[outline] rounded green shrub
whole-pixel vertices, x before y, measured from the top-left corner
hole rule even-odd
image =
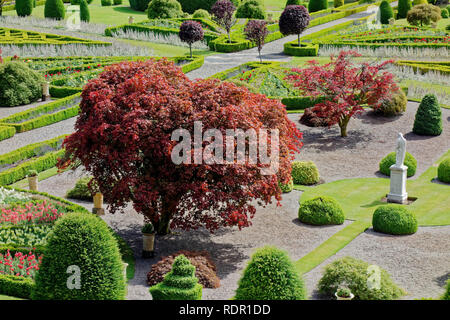
[[[62,0],[48,0],[45,2],[44,13],[45,18],[49,18],[59,20],[61,20],[65,18],[65,8],[64,4]]]
[[[339,225],[344,223],[345,219],[345,215],[343,210],[339,203],[334,199],[330,197],[320,196],[315,198],[301,202],[300,207],[298,213],[298,217],[301,222],[312,225]]]
[[[112,0],[101,0],[101,6],[112,6],[113,3]]]
[[[407,13],[412,7],[412,5],[411,0],[399,0],[398,3],[398,8],[397,19],[404,19],[407,17]]]
[[[85,1],[87,0],[80,0],[80,20],[87,23],[90,21],[90,14],[87,2]]]
[[[415,118],[413,129],[413,133],[420,135],[425,135],[436,136],[441,134],[443,129],[442,120],[442,113],[437,99],[434,94],[427,94],[422,100],[416,113]]]
[[[179,2],[175,0],[151,0],[149,4],[147,12],[149,19],[167,19],[180,17],[183,13],[182,8]]]
[[[293,178],[294,184],[309,185],[318,183],[320,178],[318,169],[316,165],[311,161],[292,161],[292,172],[291,174]]]
[[[406,111],[407,103],[407,99],[406,94],[402,91],[404,90],[399,90],[398,93],[393,94],[391,98],[383,101],[380,106],[380,107],[376,109],[376,112],[381,114],[385,116],[394,116],[402,113]]]
[[[267,246],[257,250],[252,256],[250,261],[243,273],[242,277],[239,281],[235,297],[236,300],[305,300],[307,297],[306,288],[299,274],[297,273],[291,260],[286,252],[271,246]]]
[[[448,159],[445,159],[439,164],[437,173],[438,175],[438,179],[441,181],[446,183],[450,183],[450,158],[446,158]]]
[[[352,257],[344,257],[333,262],[326,266],[322,277],[319,282],[318,286],[319,292],[330,298],[334,298],[334,295],[339,286],[346,285],[355,296],[354,300],[393,300],[400,297],[406,293],[393,282],[386,271],[376,266],[371,269],[369,263]],[[375,289],[372,285],[378,285],[372,281],[372,275],[376,268],[380,271],[380,276],[379,289]]]
[[[265,9],[262,3],[258,0],[246,0],[237,8],[236,13],[236,18],[258,19],[264,20],[266,17]]]
[[[344,0],[334,0],[334,7],[336,8],[340,7],[344,5]]]
[[[203,9],[199,9],[195,11],[192,16],[194,18],[206,19],[210,20],[211,18],[209,12]]]
[[[449,12],[446,8],[442,8],[441,11],[441,17],[444,18],[444,19],[449,18]]]
[[[280,182],[279,183],[280,188],[283,193],[288,193],[292,191],[294,187],[293,179],[291,178],[289,182],[290,183],[284,184]]]
[[[133,9],[139,11],[146,11],[148,7],[150,0],[129,0],[130,6]]]
[[[311,13],[327,9],[328,7],[328,1],[326,0],[310,0],[308,6],[308,11]]]
[[[198,284],[198,280],[195,276],[195,271],[196,269],[185,256],[181,254],[176,257],[172,265],[172,270],[164,276],[164,280],[149,289],[154,301],[155,300],[201,300],[202,294],[202,285]]]
[[[450,300],[450,279],[448,280],[447,281],[446,290],[444,294],[441,298],[441,300]]]
[[[21,62],[11,61],[0,64],[0,107],[12,107],[31,103],[37,101],[42,95],[42,89],[43,77],[37,72],[32,70],[25,64]]]
[[[93,177],[81,177],[76,183],[73,189],[69,190],[66,195],[67,198],[75,199],[92,201],[93,195],[90,190],[88,185],[91,181]],[[94,187],[95,189],[95,184]]]
[[[389,19],[393,18],[394,16],[394,12],[392,8],[387,0],[383,0],[380,4],[379,8],[380,12],[380,20],[381,24],[389,24]]]
[[[15,8],[18,16],[23,17],[31,15],[32,12],[34,7],[34,1],[32,0],[16,0],[15,3]]]
[[[302,1],[300,0],[287,0],[286,5],[284,6],[293,5],[301,5],[302,3]]]
[[[397,153],[394,152],[390,153],[380,161],[379,166],[379,171],[384,174],[388,176],[390,176],[390,168],[392,165],[396,163],[396,154]],[[407,176],[410,177],[414,175],[416,171],[417,164],[417,160],[408,152],[406,152],[405,156],[404,165],[408,166],[407,172]]]
[[[414,214],[410,213],[404,206],[391,204],[378,207],[375,211],[373,215],[372,222],[374,230],[378,232],[395,235],[404,235],[413,234],[417,232],[418,224],[417,220]]]
[[[104,221],[95,215],[83,213],[69,213],[57,220],[53,229],[48,236],[46,250],[38,273],[36,277],[36,283],[32,293],[32,299],[37,300],[117,300],[124,299],[126,291],[123,269],[124,267],[116,240],[112,232]]]

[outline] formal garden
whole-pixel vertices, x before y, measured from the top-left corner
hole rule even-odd
[[[0,0],[0,300],[450,300],[450,4],[444,0],[129,0]]]

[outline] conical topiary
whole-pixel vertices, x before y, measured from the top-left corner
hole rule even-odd
[[[180,255],[175,258],[172,266],[172,270],[166,274],[163,281],[154,286],[150,287],[150,292],[154,300],[201,300],[202,294],[202,285],[198,284],[198,280],[195,276],[195,268],[184,255]]]
[[[254,253],[239,282],[235,297],[236,300],[302,300],[306,299],[306,290],[303,282],[300,276],[296,271],[292,262],[286,252],[271,246],[267,246],[258,250]]]
[[[15,8],[17,13],[17,15],[21,17],[30,16],[34,7],[34,0],[16,0],[15,4]]]
[[[416,114],[413,128],[413,132],[419,135],[427,135],[436,136],[441,134],[443,129],[442,120],[442,113],[439,104],[435,95],[433,94],[427,94],[422,100],[420,104]]]
[[[397,19],[405,19],[407,15],[407,13],[412,7],[412,5],[411,0],[399,0],[398,3],[398,8]]]
[[[380,5],[379,7],[380,13],[380,20],[381,24],[389,24],[389,19],[393,18],[394,17],[394,13],[392,8],[387,0],[383,0]]]
[[[88,23],[90,20],[90,14],[87,2],[85,1],[87,0],[80,0],[80,20]]]
[[[64,19],[65,15],[65,9],[64,4],[62,0],[48,0],[45,2],[44,13],[45,18],[50,18],[60,20]]]

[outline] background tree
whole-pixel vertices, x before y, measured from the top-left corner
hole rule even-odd
[[[192,52],[192,44],[198,41],[199,41],[203,40],[204,36],[204,32],[202,26],[199,22],[193,21],[184,21],[180,27],[179,34],[180,39],[184,42],[188,43],[189,45],[190,51],[190,55],[191,59],[193,57]]]
[[[397,19],[403,19],[407,17],[407,13],[412,7],[412,5],[411,0],[399,0],[398,3],[398,8]]]
[[[251,19],[265,19],[266,15],[265,8],[263,4],[260,0],[246,0],[237,8],[236,13],[236,18]]]
[[[322,10],[324,10],[328,8],[328,1],[326,0],[310,0],[308,6],[308,11],[311,13],[316,12]]]
[[[379,8],[380,12],[380,20],[381,24],[389,24],[389,19],[393,18],[394,16],[394,12],[392,8],[387,0],[383,0],[380,4]]]
[[[15,4],[15,8],[18,16],[23,17],[30,16],[34,7],[33,4],[33,0],[16,0]]]
[[[436,22],[441,19],[441,11],[439,7],[429,4],[423,4],[412,7],[412,9],[408,11],[407,16],[407,21],[412,25],[418,26],[429,25],[433,22]]]
[[[249,20],[244,30],[244,34],[245,34],[247,39],[253,42],[257,45],[259,54],[260,61],[262,62],[261,51],[264,45],[265,41],[265,39],[269,33],[268,29],[267,28],[267,22],[263,20]]]
[[[334,0],[334,8],[337,8],[344,5],[344,0]]]
[[[233,17],[234,12],[236,9],[235,5],[231,1],[227,0],[219,0],[212,6],[211,11],[212,16],[213,20],[226,30],[228,37],[228,42],[231,43],[231,38],[230,31],[232,27],[236,21]]]
[[[45,18],[50,18],[58,20],[60,20],[64,19],[65,15],[65,9],[64,4],[62,0],[48,0],[45,2],[44,13]]]
[[[443,129],[442,122],[442,112],[436,96],[432,94],[427,94],[422,100],[416,113],[413,129],[413,132],[419,135],[425,135],[436,136],[441,134]]]
[[[165,19],[176,18],[180,17],[183,13],[182,8],[179,2],[175,0],[151,0],[148,6],[148,10],[147,12],[149,19]]]
[[[59,167],[63,168],[73,163],[81,163],[94,178],[113,212],[125,206],[131,201],[136,211],[142,214],[152,223],[159,234],[167,234],[171,228],[193,229],[203,227],[212,230],[228,226],[247,227],[255,212],[254,199],[264,205],[271,202],[273,197],[279,201],[281,194],[278,181],[288,182],[290,176],[293,153],[299,151],[301,134],[287,116],[286,108],[278,101],[270,99],[260,94],[254,94],[231,83],[211,79],[192,81],[173,63],[164,58],[157,61],[135,62],[125,62],[107,67],[96,79],[90,80],[84,88],[80,105],[80,113],[75,126],[75,132],[65,140],[66,158],[60,161]],[[279,130],[279,171],[272,175],[263,174],[260,169],[268,167],[260,161],[228,164],[208,164],[200,159],[201,164],[176,164],[172,159],[173,148],[180,143],[172,139],[173,131],[183,128],[194,137],[194,125],[197,121],[202,123],[202,132],[212,128],[222,131],[238,128],[242,130],[264,128]],[[206,161],[210,161],[211,145],[206,143],[196,148]],[[185,157],[191,161],[193,152],[186,152]],[[191,147],[191,140],[186,140],[187,145]],[[222,147],[226,151],[225,138]]]
[[[298,46],[301,47],[300,40],[300,34],[306,29],[309,24],[310,16],[306,8],[303,6],[292,5],[294,6],[287,6],[282,13],[280,17],[279,24],[280,32],[284,35],[290,35],[294,34],[298,35]]]
[[[80,20],[87,23],[90,21],[90,14],[87,2],[85,1],[87,0],[80,0]]]
[[[362,63],[362,65],[354,65],[350,58],[362,56],[354,51],[342,51],[337,58],[331,56],[331,62],[324,65],[320,65],[315,61],[309,62],[309,67],[302,69],[292,69],[290,75],[286,78],[290,81],[307,96],[320,97],[329,97],[314,106],[312,110],[320,116],[325,117],[329,120],[330,125],[338,124],[341,130],[341,137],[347,137],[347,126],[351,118],[355,115],[364,111],[362,106],[367,104],[370,107],[377,109],[383,101],[399,90],[393,79],[393,75],[387,71],[381,72],[385,66],[394,61],[390,60],[377,64]]]

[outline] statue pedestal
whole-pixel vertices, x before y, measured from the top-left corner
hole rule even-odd
[[[404,165],[400,166],[396,166],[395,164],[390,167],[390,192],[387,197],[387,202],[398,203],[403,204],[407,202],[408,196],[406,191],[406,187],[407,171],[408,167]]]

